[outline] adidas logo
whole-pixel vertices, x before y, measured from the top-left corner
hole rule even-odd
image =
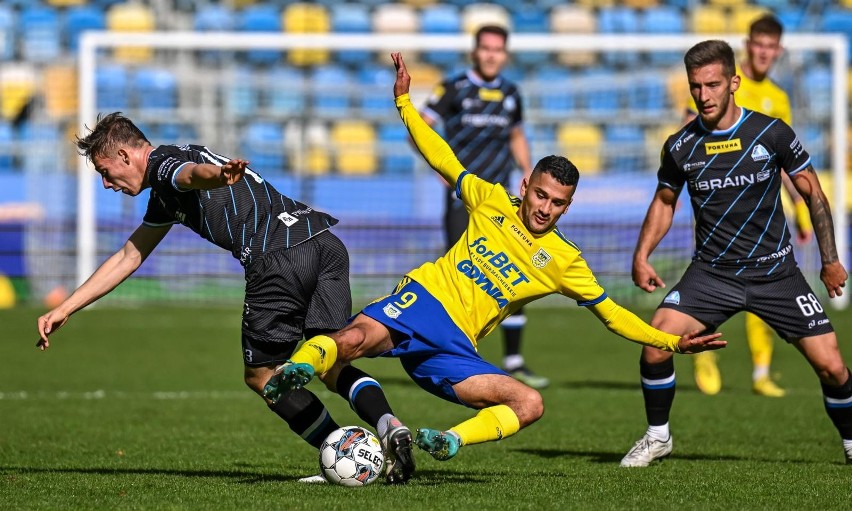
[[[502,227],[505,217],[503,216],[492,216],[491,219],[494,223],[500,227]]]

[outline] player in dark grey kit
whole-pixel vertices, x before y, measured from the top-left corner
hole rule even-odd
[[[698,117],[669,138],[663,147],[657,190],[644,221],[633,258],[633,279],[636,285],[649,292],[665,285],[647,259],[670,228],[679,193],[686,186],[691,199],[695,221],[695,250],[692,262],[678,284],[665,296],[650,325],[675,335],[698,330],[710,331],[739,311],[749,311],[761,318],[804,355],[821,380],[825,409],[841,436],[848,464],[852,462],[852,379],[839,351],[836,335],[824,309],[796,265],[786,219],[780,202],[781,172],[787,172],[809,208],[822,259],[821,278],[831,298],[841,294],[848,275],[838,258],[830,209],[807,153],[791,128],[782,121],[737,106],[733,96],[739,85],[732,48],[723,41],[706,41],[693,46],[684,57],[691,94],[698,108]],[[668,418],[675,394],[675,375],[671,354],[643,346],[640,364],[641,382],[649,426],[646,433],[625,456],[620,465],[641,468],[673,451]]]
[[[489,182],[501,184],[508,189],[512,171],[518,166],[522,171],[524,179],[528,179],[532,170],[529,147],[522,125],[523,117],[522,98],[516,85],[500,74],[508,59],[507,46],[508,32],[500,26],[486,25],[479,28],[475,35],[475,47],[471,54],[473,68],[445,80],[437,87],[420,113],[430,127],[442,119],[446,134],[445,138],[466,169]],[[521,309],[503,322],[504,350],[503,369],[519,380],[534,388],[544,388],[550,383],[547,378],[533,373],[526,365],[521,352],[522,335],[526,317]],[[448,186],[446,193],[444,227],[448,250],[457,242],[468,226],[469,216],[462,201],[456,197],[454,188]]]
[[[38,319],[39,347],[43,350],[49,347],[49,336],[65,324],[71,315],[113,290],[142,264],[175,223],[183,224],[211,242],[231,252],[245,268],[246,289],[242,325],[242,341],[246,384],[259,395],[279,364],[288,359],[301,339],[344,328],[351,314],[348,250],[329,229],[338,220],[284,195],[247,166],[249,162],[221,156],[200,145],[164,145],[154,148],[141,131],[128,119],[117,112],[103,117],[86,137],[77,139],[78,150],[92,162],[105,187],[134,197],[147,187],[152,188],[144,220],[121,249],[109,258],[63,303]],[[410,431],[395,418],[377,381],[350,365],[336,365],[322,379],[331,391],[337,391],[365,421],[375,426],[389,456],[388,482],[405,482],[414,470]],[[315,394],[303,389],[291,393],[274,403],[266,399],[269,408],[287,422],[292,430],[317,449],[328,434],[339,427]],[[318,482],[315,476],[304,481]]]

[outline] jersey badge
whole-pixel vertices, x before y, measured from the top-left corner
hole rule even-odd
[[[761,144],[757,144],[753,149],[751,155],[752,159],[756,162],[769,160],[770,156],[768,152]]]
[[[678,291],[672,291],[672,292],[668,294],[664,300],[664,303],[674,304],[675,305],[679,305],[680,303],[680,296]]]
[[[491,217],[491,219],[498,227],[502,227],[505,217],[500,215],[496,215]]]
[[[737,139],[728,140],[716,142],[709,142],[705,143],[705,151],[707,155],[734,152],[743,150],[742,149],[741,139],[737,138]]]
[[[537,268],[541,269],[545,267],[549,263],[552,258],[544,249],[540,248],[532,257],[532,264]]]
[[[392,319],[396,319],[400,316],[402,312],[391,304],[387,304],[382,308],[385,315]]]
[[[288,227],[293,225],[298,222],[299,219],[293,216],[286,212],[283,212],[276,217],[281,221]]]
[[[485,102],[499,102],[503,100],[504,96],[500,89],[492,89],[480,88],[478,92],[479,99]]]

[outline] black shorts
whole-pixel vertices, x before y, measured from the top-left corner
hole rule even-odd
[[[833,332],[833,328],[822,306],[797,266],[790,265],[772,276],[744,277],[713,268],[704,263],[692,262],[680,280],[668,293],[659,307],[673,309],[689,315],[708,325],[711,332],[737,312],[746,311],[754,313],[777,331],[782,338],[788,341]]]
[[[342,329],[351,317],[352,302],[349,280],[349,255],[343,243],[330,231],[325,231],[293,247],[264,254],[247,269],[245,300],[242,322],[242,340],[244,361],[247,366],[264,366],[283,362],[289,358],[301,339]]]

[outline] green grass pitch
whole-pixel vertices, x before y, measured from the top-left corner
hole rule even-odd
[[[758,398],[750,392],[750,362],[739,317],[721,328],[731,345],[719,355],[724,382],[722,393],[711,398],[696,391],[688,356],[677,355],[679,389],[672,418],[675,451],[670,458],[647,469],[621,469],[617,462],[646,428],[638,379],[638,346],[610,334],[590,313],[573,307],[529,310],[525,354],[531,366],[554,381],[543,393],[546,411],[542,420],[513,437],[497,443],[466,447],[453,461],[438,462],[419,451],[417,476],[406,486],[394,487],[379,483],[360,489],[297,484],[296,478],[318,472],[317,453],[301,441],[243,385],[239,337],[239,307],[228,309],[169,308],[128,310],[98,309],[79,313],[52,339],[52,347],[44,354],[34,348],[36,309],[0,310],[0,509],[337,509],[342,510],[449,509],[852,509],[852,466],[844,465],[839,438],[823,410],[818,382],[799,353],[778,341],[773,369],[790,395],[781,399]],[[359,363],[381,381],[396,412],[409,426],[448,427],[473,414],[468,409],[438,400],[412,384],[392,358]],[[361,424],[343,400],[312,382],[340,425]],[[852,311],[830,312],[848,362],[852,362]],[[497,361],[501,352],[499,333],[480,344],[484,357]]]

